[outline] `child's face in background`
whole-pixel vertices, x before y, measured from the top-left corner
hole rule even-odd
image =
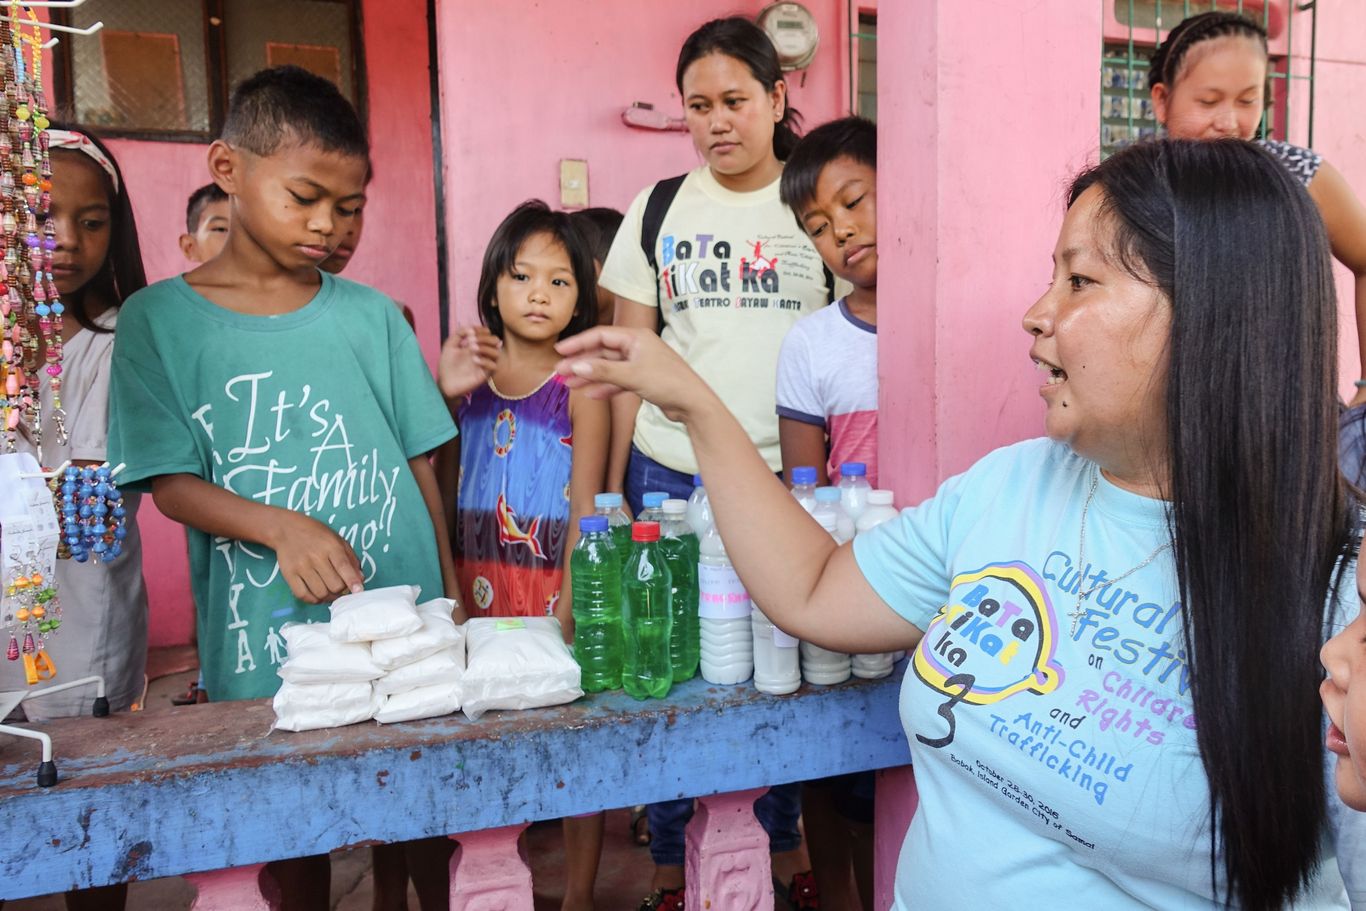
[[[1186,139],[1253,138],[1262,117],[1268,62],[1260,43],[1245,36],[1231,35],[1199,42],[1189,50],[1171,86],[1161,84],[1154,86],[1151,93],[1157,118],[1172,138]]]
[[[112,214],[108,192],[108,178],[98,164],[80,151],[55,150],[50,153],[53,173],[50,211],[56,231],[52,273],[59,294],[69,295],[84,287],[102,270],[109,252]]]
[[[272,154],[260,157],[245,150],[233,150],[235,163],[232,175],[232,194],[235,198],[233,238],[240,232],[245,242],[260,248],[282,271],[293,272],[315,268],[325,261],[353,226],[365,201],[364,190],[369,165],[364,157],[322,150],[310,144],[287,140]]]
[[[215,258],[223,249],[227,242],[230,220],[230,204],[228,200],[218,200],[205,204],[201,210],[198,225],[194,234],[182,234],[180,242],[181,248],[186,258],[194,262],[203,263]]]
[[[539,342],[557,340],[573,318],[578,300],[578,288],[568,252],[560,241],[552,235],[542,233],[530,236],[518,251],[511,270],[499,277],[496,288],[496,305],[506,333],[528,341]]]
[[[738,178],[769,161],[772,155],[775,124],[780,120],[785,104],[785,86],[779,82],[771,93],[753,76],[745,63],[722,53],[712,53],[693,62],[685,71],[682,81],[686,122],[695,146],[715,173]]]
[[[333,274],[339,274],[346,268],[359,244],[363,232],[364,216],[363,210],[358,209],[354,218],[350,229],[344,234],[331,254],[318,268]]]
[[[1327,748],[1337,755],[1336,784],[1339,795],[1346,804],[1356,810],[1366,811],[1366,611],[1325,644],[1321,651],[1321,661],[1327,671],[1327,676],[1320,688],[1321,697],[1331,723],[1326,742]],[[1358,591],[1366,587],[1366,565],[1358,563],[1357,576]]]
[[[827,164],[819,173],[813,199],[802,206],[797,214],[825,264],[837,276],[861,288],[876,287],[877,269],[876,224],[876,171],[871,167],[847,157],[839,157]]]

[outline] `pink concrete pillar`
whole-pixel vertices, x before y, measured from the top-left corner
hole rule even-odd
[[[753,814],[753,803],[767,790],[762,788],[698,798],[696,811],[685,830],[685,874],[687,885],[684,911],[760,911],[772,908],[774,899],[768,836]]]
[[[1063,188],[1076,171],[1096,160],[1099,144],[1101,4],[1061,0],[966,2],[959,0],[918,0],[907,3],[883,3],[878,8],[879,168],[878,230],[879,284],[884,290],[878,318],[880,400],[879,437],[880,484],[896,491],[898,506],[914,505],[933,493],[939,484],[1000,446],[1042,433],[1042,409],[1020,317],[1049,284],[1051,254],[1063,214]],[[897,857],[916,803],[914,780],[908,768],[884,772],[878,781],[876,830],[877,908],[889,907]]]
[[[197,890],[197,896],[191,906],[192,911],[272,911],[279,908],[279,896],[273,880],[262,876],[265,864],[255,864],[247,866],[192,874],[184,876]]]
[[[531,872],[519,848],[519,838],[526,825],[522,824],[451,836],[459,842],[450,864],[450,911],[533,911],[533,894]]]
[[[888,909],[893,902],[896,867],[903,841],[918,804],[918,799],[912,767],[906,766],[878,771],[876,778],[874,837],[874,908]]]

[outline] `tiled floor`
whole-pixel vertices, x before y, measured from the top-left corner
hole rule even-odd
[[[629,811],[619,810],[608,814],[604,847],[595,897],[599,911],[631,911],[648,888],[651,871],[648,849],[636,846],[629,840]],[[544,823],[533,826],[528,833],[528,852],[532,863],[536,911],[554,911],[561,906],[564,880],[564,843],[559,823]],[[366,848],[333,852],[332,862],[332,907],[338,911],[369,911],[372,905],[371,852]],[[145,701],[147,711],[175,711],[170,698],[183,694],[194,675],[194,650],[187,648],[156,650],[149,656],[149,674],[153,675]],[[194,898],[194,889],[179,877],[131,884],[127,911],[188,911]],[[65,911],[60,895],[6,902],[4,911]],[[418,903],[410,891],[409,908],[417,911]]]

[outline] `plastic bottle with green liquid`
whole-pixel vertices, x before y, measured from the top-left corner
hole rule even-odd
[[[574,624],[574,655],[581,668],[581,688],[588,693],[620,688],[623,664],[621,594],[621,554],[615,546],[611,536],[607,517],[599,515],[582,516],[579,521],[581,536],[570,557],[572,601]]]
[[[671,633],[673,623],[671,583],[669,570],[659,546],[660,527],[658,522],[637,522],[631,527],[632,539],[631,548],[622,572],[623,689],[635,699],[664,698],[672,686]]]
[[[699,594],[697,572],[699,557],[699,542],[687,520],[688,500],[670,499],[663,502],[660,547],[671,576],[673,625],[671,635],[671,656],[674,685],[690,679],[697,674],[700,652],[699,615]]]
[[[595,496],[594,502],[596,514],[607,518],[614,545],[616,546],[621,559],[625,560],[631,544],[631,520],[623,507],[623,496],[619,493],[600,493]]]

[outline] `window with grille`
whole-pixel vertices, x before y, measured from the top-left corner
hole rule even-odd
[[[873,121],[877,121],[877,19],[875,14],[859,13],[857,20],[857,31],[851,35],[854,52],[850,55],[854,70],[852,111]]]
[[[363,111],[363,85],[358,46],[360,0],[88,0],[81,7],[54,12],[54,20],[83,28],[103,20],[104,28],[90,37],[69,37],[56,46],[54,91],[61,116],[107,135],[204,142],[218,133],[232,86],[264,67],[291,63],[330,79]]]
[[[1160,128],[1156,121],[1147,83],[1148,67],[1153,51],[1172,27],[1190,15],[1215,9],[1239,12],[1260,23],[1269,31],[1270,88],[1259,134],[1312,146],[1313,57],[1316,2],[1301,0],[1102,0],[1105,24],[1101,76],[1100,142],[1102,158],[1130,143],[1158,135]],[[1296,30],[1310,35],[1308,58],[1294,54]],[[1294,111],[1295,104],[1306,104],[1308,111]]]

